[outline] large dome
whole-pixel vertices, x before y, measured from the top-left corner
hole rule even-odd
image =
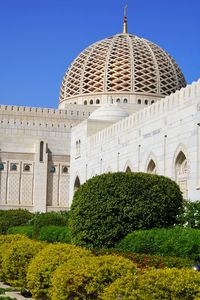
[[[157,45],[145,39],[126,33],[118,34],[95,43],[84,50],[73,62],[65,74],[60,91],[60,106],[64,102],[68,103],[85,104],[100,104],[105,103],[109,100],[102,100],[100,96],[105,95],[110,97],[121,94],[126,98],[126,102],[135,103],[139,96],[153,96],[155,101],[180,89],[186,85],[185,79],[179,67],[171,56]]]

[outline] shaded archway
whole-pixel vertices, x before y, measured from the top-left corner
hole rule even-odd
[[[77,176],[74,183],[74,193],[77,191],[80,186],[80,180],[78,176]]]
[[[155,162],[151,159],[147,167],[147,173],[152,174],[156,174],[157,173],[156,166]]]
[[[186,198],[187,198],[187,184],[188,166],[187,159],[183,151],[180,151],[177,156],[176,160],[175,161],[175,175],[176,181],[178,184],[183,194],[183,197]]]

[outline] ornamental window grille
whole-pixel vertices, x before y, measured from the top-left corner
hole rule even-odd
[[[29,172],[30,170],[30,165],[29,164],[25,164],[24,166],[24,170],[25,172]]]
[[[10,168],[11,171],[17,171],[17,164],[15,163],[11,163]]]
[[[51,173],[55,173],[56,171],[56,167],[55,166],[51,166],[49,169],[50,174]]]
[[[67,166],[63,166],[62,169],[62,173],[68,173],[68,167]]]

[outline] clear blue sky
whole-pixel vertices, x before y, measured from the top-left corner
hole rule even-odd
[[[57,107],[61,81],[67,68],[75,57],[90,44],[122,31],[123,8],[126,3],[128,4],[128,32],[146,38],[156,43],[172,55],[182,69],[188,83],[200,79],[200,0],[95,0],[0,0],[0,104],[21,105],[44,107]]]

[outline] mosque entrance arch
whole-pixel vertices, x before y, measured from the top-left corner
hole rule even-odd
[[[187,159],[185,155],[182,151],[180,151],[175,161],[175,175],[176,181],[178,184],[183,194],[183,197],[186,198],[187,198],[187,188],[188,170],[188,166]]]
[[[74,193],[77,191],[80,186],[80,180],[78,176],[77,176],[74,183]]]

